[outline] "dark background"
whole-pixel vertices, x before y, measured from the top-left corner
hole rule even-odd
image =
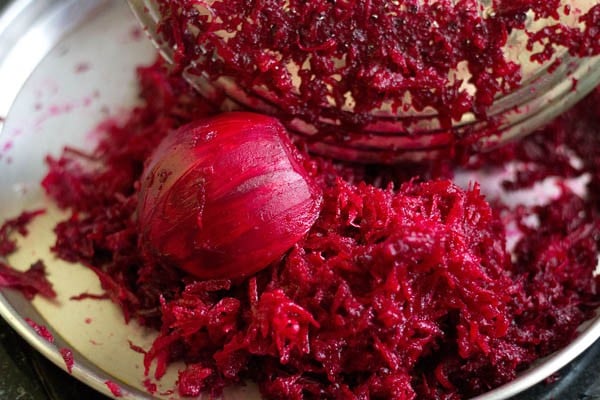
[[[48,361],[34,350],[26,343],[0,318],[0,400],[106,400],[107,398],[88,388]],[[513,400],[600,400],[600,341],[584,354],[564,369],[557,375],[561,378],[552,384],[541,384]],[[6,0],[0,0],[0,11],[10,1]]]

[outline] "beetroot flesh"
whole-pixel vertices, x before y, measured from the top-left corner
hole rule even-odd
[[[448,161],[427,165],[375,166],[345,165],[304,154],[303,165],[323,191],[322,210],[314,226],[279,263],[244,279],[198,280],[161,259],[142,257],[135,212],[144,162],[168,131],[215,112],[177,75],[169,75],[158,64],[137,70],[145,105],[135,108],[124,126],[112,125],[93,153],[84,155],[68,149],[59,159],[49,159],[49,174],[42,184],[61,206],[72,208],[72,216],[56,227],[55,253],[66,260],[80,262],[94,270],[111,299],[121,306],[124,315],[161,332],[145,356],[146,369],[159,379],[171,361],[184,360],[188,367],[179,374],[178,393],[192,397],[206,390],[216,395],[226,386],[254,379],[267,399],[335,398],[412,399],[466,398],[509,381],[535,360],[563,347],[574,338],[581,322],[592,317],[600,302],[599,277],[594,277],[600,236],[598,197],[600,174],[600,89],[538,134],[489,154],[471,158],[470,167],[484,169],[517,160],[528,167],[504,184],[508,190],[530,186],[549,175],[564,179],[586,173],[591,176],[589,196],[582,198],[563,185],[560,196],[544,206],[510,208],[498,202],[488,203],[475,185],[466,191],[451,182],[454,166]],[[512,255],[507,252],[505,227],[512,221],[523,234]],[[569,162],[564,154],[573,154],[581,160],[578,166]],[[66,180],[79,189],[66,193],[63,184]],[[541,223],[536,227],[526,222],[534,215]]]
[[[27,225],[36,217],[44,213],[44,210],[37,210],[35,211],[26,211],[14,218],[6,220],[0,227],[0,256],[7,256],[16,251],[16,242],[11,237],[12,234],[17,233],[25,237],[28,233]]]
[[[59,351],[62,357],[66,367],[69,374],[71,374],[74,366],[74,356],[72,350],[67,348],[60,348]]]
[[[17,270],[7,263],[0,260],[0,287],[16,289],[20,291],[27,299],[31,299],[38,294],[49,299],[54,298],[56,294],[51,283],[47,280],[44,262],[39,260],[30,265],[28,269],[24,271]],[[12,235],[17,233],[25,237],[28,233],[28,224],[36,217],[45,213],[44,209],[34,211],[25,211],[16,217],[5,221],[0,228],[0,257],[5,257],[10,255],[17,251],[17,244]]]
[[[47,327],[36,322],[29,318],[25,318],[25,320],[30,327],[42,338],[48,342],[52,344],[53,344],[55,340],[53,334],[49,331]]]
[[[39,259],[23,272],[15,269],[9,265],[0,261],[0,287],[5,287],[15,289],[19,291],[28,299],[32,299],[38,294],[49,299],[56,297],[56,293],[53,288],[52,284],[47,280],[44,262]]]
[[[122,390],[120,386],[116,383],[112,381],[108,380],[104,382],[106,386],[114,396],[118,398],[123,396]]]
[[[393,110],[436,111],[442,128],[447,128],[469,111],[484,120],[495,97],[512,91],[519,86],[522,72],[519,65],[505,57],[503,49],[513,31],[524,29],[527,19],[552,18],[549,26],[522,34],[529,36],[527,46],[542,45],[531,55],[534,62],[545,62],[554,55],[559,45],[567,46],[573,55],[584,56],[600,53],[600,5],[596,5],[579,19],[585,23],[585,28],[565,26],[558,21],[560,2],[556,0],[499,0],[493,2],[493,10],[482,11],[482,2],[478,0],[444,1],[332,1],[328,0],[290,1],[284,8],[278,0],[234,0],[200,3],[183,0],[157,0],[162,16],[158,31],[174,51],[173,60],[177,67],[214,82],[223,77],[233,77],[242,90],[274,107],[272,113],[286,123],[299,118],[320,128],[317,135],[332,137],[341,144],[352,142],[349,133],[358,131],[373,120],[372,111],[385,103]],[[469,73],[471,78],[451,79],[460,62]],[[322,122],[323,118],[339,121],[341,129],[332,129]],[[353,113],[346,109],[348,93],[355,103]],[[469,93],[462,83],[470,83],[478,89],[474,93]],[[290,63],[297,65],[298,73],[291,72]],[[467,143],[473,138],[455,138]],[[297,77],[301,82],[295,89]]]

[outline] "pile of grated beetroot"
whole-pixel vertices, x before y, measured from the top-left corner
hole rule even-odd
[[[371,166],[341,164],[305,153],[304,164],[323,191],[322,211],[315,225],[284,257],[266,269],[246,279],[200,281],[159,260],[141,256],[136,215],[140,178],[146,158],[168,132],[186,123],[216,112],[176,74],[170,75],[158,64],[137,69],[144,104],[133,110],[126,123],[109,127],[93,152],[86,154],[67,148],[60,158],[48,158],[49,173],[42,183],[47,193],[62,207],[71,209],[71,217],[55,226],[57,238],[53,251],[61,258],[86,265],[96,273],[111,299],[121,307],[126,318],[160,330],[159,336],[145,355],[145,366],[159,379],[171,361],[184,360],[187,366],[179,375],[178,390],[182,396],[195,396],[206,391],[218,396],[224,387],[250,380],[257,382],[265,399],[466,399],[509,381],[534,361],[566,345],[576,336],[576,328],[600,306],[599,279],[595,274],[600,240],[600,89],[537,134],[495,152],[470,158],[469,168],[485,170],[519,164],[518,174],[502,184],[507,191],[530,187],[551,175],[561,181],[587,173],[589,194],[584,199],[560,183],[561,194],[546,205],[509,207],[498,201],[488,203],[475,183],[465,190],[451,181],[456,167],[449,160],[428,165]],[[507,226],[511,225],[521,236],[511,253],[507,251]]]
[[[161,15],[159,29],[161,36],[173,51],[172,58],[175,65],[192,75],[207,77],[209,81],[232,76],[237,87],[251,98],[255,97],[265,104],[260,106],[240,96],[232,96],[236,102],[271,113],[292,127],[298,118],[318,127],[314,139],[330,136],[341,142],[349,141],[350,132],[359,132],[377,119],[372,111],[390,109],[395,114],[409,114],[409,110],[437,114],[441,128],[448,128],[470,111],[481,120],[485,120],[495,99],[520,87],[523,70],[518,62],[507,57],[506,47],[515,46],[515,34],[531,54],[531,61],[542,64],[551,61],[550,72],[561,63],[561,58],[553,59],[564,45],[573,56],[589,56],[600,53],[600,4],[595,4],[587,11],[579,10],[581,4],[556,0],[516,0],[398,1],[380,0],[358,1],[337,0],[287,1],[284,7],[279,0],[238,0],[199,2],[184,0],[155,0]],[[482,132],[461,132],[460,139],[464,142]],[[580,24],[567,25],[561,15],[573,16]],[[343,129],[331,128],[330,120],[336,121]],[[541,27],[529,22],[547,19]],[[468,89],[468,83],[477,88],[474,92]]]

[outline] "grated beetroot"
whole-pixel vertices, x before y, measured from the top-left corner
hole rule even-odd
[[[25,271],[20,271],[15,269],[7,263],[0,261],[0,287],[10,288],[18,290],[28,299],[32,299],[37,294],[50,299],[57,296],[51,284],[46,277],[45,266],[42,260],[39,260],[34,263]],[[23,236],[28,234],[27,225],[36,217],[45,213],[45,210],[37,210],[33,211],[24,211],[18,216],[14,218],[6,220],[0,227],[0,257],[5,257],[17,251],[16,241],[10,237],[16,232]]]
[[[156,384],[149,379],[145,379],[143,382],[143,384],[146,390],[149,394],[153,395],[157,392],[158,388]]]
[[[20,271],[13,268],[9,265],[0,261],[0,287],[12,288],[18,290],[28,299],[33,299],[38,294],[49,299],[55,298],[56,294],[51,283],[47,280],[44,262],[39,260],[34,263],[25,271]]]
[[[25,318],[25,320],[30,327],[41,337],[48,342],[52,344],[53,344],[55,339],[54,338],[53,334],[49,331],[47,327],[36,322],[29,318]]]
[[[588,56],[600,53],[600,4],[579,18],[585,28],[566,26],[559,21],[560,0],[497,0],[486,10],[479,0],[444,1],[333,1],[327,0],[289,1],[284,8],[278,0],[192,2],[185,0],[157,0],[162,16],[158,30],[173,51],[173,64],[193,75],[203,76],[212,81],[231,76],[249,97],[258,97],[270,107],[262,107],[287,123],[299,118],[317,127],[318,134],[331,136],[343,143],[352,142],[349,132],[359,130],[373,121],[372,111],[386,104],[392,110],[436,111],[443,129],[470,111],[483,120],[495,98],[512,91],[521,83],[521,67],[507,57],[504,50],[513,31],[524,30],[528,19],[549,18],[549,26],[525,30],[532,61],[541,63],[550,60],[559,46],[567,46],[574,56]],[[339,121],[341,129],[328,129],[324,120]],[[470,93],[465,84],[473,84],[477,90]],[[469,73],[464,76],[454,73],[462,68]],[[348,97],[353,105],[349,113]]]
[[[68,299],[75,301],[80,301],[88,299],[96,300],[100,300],[109,299],[109,297],[106,293],[102,294],[81,293],[83,294],[72,296]]]
[[[471,158],[470,167],[484,169],[517,161],[524,168],[504,185],[509,190],[528,187],[551,175],[562,179],[590,174],[589,196],[582,198],[562,184],[560,196],[545,205],[508,207],[500,202],[487,203],[475,183],[468,189],[459,188],[450,179],[455,167],[447,161],[429,165],[373,166],[338,164],[326,159],[305,154],[302,163],[323,191],[322,210],[313,228],[278,263],[244,279],[198,280],[160,259],[141,256],[135,209],[144,162],[163,137],[179,126],[215,112],[177,74],[169,75],[158,64],[137,70],[145,105],[135,108],[124,126],[112,125],[91,155],[68,150],[58,159],[49,159],[49,174],[42,184],[59,205],[72,208],[72,216],[56,226],[55,254],[67,260],[84,263],[95,271],[111,299],[120,305],[126,318],[159,329],[159,336],[144,356],[146,369],[159,379],[173,360],[184,360],[188,366],[179,375],[178,392],[193,397],[206,390],[217,396],[226,385],[240,384],[249,379],[257,382],[264,397],[274,399],[331,398],[415,399],[466,398],[509,381],[534,361],[562,347],[576,336],[576,328],[600,306],[599,277],[594,277],[600,238],[599,190],[600,180],[600,89],[538,134],[489,154]],[[522,234],[512,253],[506,251],[506,225],[513,222]],[[67,192],[62,182],[71,182],[78,190]],[[581,160],[573,165],[571,155]],[[540,224],[528,223],[534,216]]]
[[[0,256],[6,257],[16,251],[16,242],[11,237],[12,234],[16,232],[25,237],[28,233],[27,225],[36,217],[45,213],[45,210],[36,210],[34,211],[26,211],[14,218],[6,220],[0,227]]]
[[[114,396],[118,398],[123,396],[122,390],[120,386],[116,383],[112,381],[108,380],[104,382],[106,386],[111,392]]]
[[[74,358],[72,350],[67,348],[60,348],[59,351],[65,363],[65,365],[69,374],[71,375],[74,364]]]

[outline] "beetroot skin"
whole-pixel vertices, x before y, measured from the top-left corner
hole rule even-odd
[[[48,159],[49,173],[43,183],[46,190],[62,206],[72,208],[72,216],[56,226],[57,240],[53,251],[64,259],[83,263],[94,270],[111,299],[121,306],[125,315],[161,332],[145,356],[146,368],[159,378],[172,360],[184,360],[188,366],[180,373],[178,389],[182,395],[196,396],[205,390],[217,394],[226,386],[254,379],[267,399],[417,399],[463,398],[481,393],[510,380],[537,359],[566,345],[575,335],[578,324],[592,317],[600,299],[598,278],[593,276],[597,260],[600,223],[597,198],[600,169],[600,90],[538,134],[491,154],[470,159],[471,167],[504,166],[511,158],[528,166],[506,185],[507,189],[527,187],[550,175],[567,178],[589,173],[591,195],[583,199],[563,185],[561,195],[544,206],[509,208],[500,203],[488,203],[475,183],[468,189],[459,188],[451,180],[453,166],[448,162],[425,166],[357,166],[336,164],[328,160],[304,154],[299,161],[324,194],[319,215],[311,229],[284,256],[265,269],[244,278],[198,280],[164,259],[143,255],[136,211],[144,164],[163,137],[183,125],[215,112],[178,75],[168,76],[159,64],[138,70],[144,106],[134,109],[124,126],[111,126],[94,152],[86,155],[67,149],[59,159]],[[511,254],[506,251],[506,226],[509,222],[524,234]],[[563,156],[574,153],[580,160],[576,167]],[[63,182],[68,182],[75,189],[68,191]]]
[[[140,199],[137,212],[140,228],[142,246],[154,257],[165,258],[196,277],[204,279],[237,278],[250,275],[277,260],[310,229],[319,214],[320,196],[319,190],[302,166],[300,156],[280,122],[273,118],[254,113],[242,112],[230,112],[185,125],[164,138],[147,162],[141,180]]]

